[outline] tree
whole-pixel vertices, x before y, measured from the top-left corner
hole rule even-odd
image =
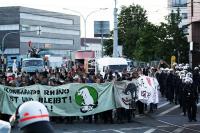
[[[134,53],[137,58],[138,59],[146,62],[151,60],[155,60],[158,56],[159,55],[158,52],[159,46],[158,48],[159,40],[157,36],[159,34],[158,30],[158,26],[153,25],[152,23],[148,22],[148,24],[147,22],[139,33],[139,38],[137,42],[136,49],[135,48]]]
[[[132,59],[134,58],[138,60],[145,61],[156,60],[161,59],[165,60],[169,63],[172,55],[179,56],[179,62],[188,62],[188,57],[189,47],[186,36],[184,33],[184,29],[178,27],[181,21],[181,17],[178,9],[176,14],[173,12],[166,16],[167,23],[161,23],[159,27],[147,21],[146,11],[138,5],[133,4],[127,7],[123,6],[119,14],[118,19],[118,44],[123,46],[123,52],[126,57]],[[113,42],[110,38],[110,40],[105,41],[104,45],[105,53],[108,55],[112,55]]]
[[[119,24],[118,22],[119,32],[119,43],[123,45],[123,54],[129,58],[137,58],[137,54],[134,53],[137,47],[137,42],[139,38],[139,34],[142,29],[143,29],[144,25],[148,22],[146,12],[141,6],[132,4],[134,5],[127,6],[129,7],[123,6],[122,8],[118,18]]]
[[[106,39],[108,40],[104,40],[103,45],[104,51],[104,55],[111,56],[112,56],[113,48],[113,39]]]
[[[186,35],[184,33],[184,29],[179,27],[180,23],[182,19],[180,15],[179,9],[178,9],[176,14],[173,10],[168,16],[166,16],[167,23],[161,23],[160,28],[159,26],[160,32],[161,34],[159,34],[160,42],[160,46],[159,44],[160,49],[160,53],[162,58],[164,59],[168,62],[170,62],[171,56],[174,55],[179,58],[179,61],[182,62],[188,62],[189,48],[189,44],[188,44]],[[164,34],[162,34],[163,31]]]

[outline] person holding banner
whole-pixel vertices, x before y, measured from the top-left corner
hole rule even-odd
[[[144,103],[139,100],[138,100],[136,104],[137,104],[139,114],[142,115],[140,114],[144,114]],[[138,85],[138,83],[137,79],[139,78],[139,74],[138,71],[134,70],[136,71],[133,71],[132,76],[132,80],[135,85]]]

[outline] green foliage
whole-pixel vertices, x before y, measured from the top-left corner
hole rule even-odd
[[[123,46],[123,54],[127,57],[131,59],[135,58],[135,59],[143,61],[147,61],[154,60],[163,59],[170,63],[171,56],[174,55],[178,58],[178,53],[180,54],[179,61],[182,62],[188,62],[188,55],[189,47],[186,36],[183,31],[185,29],[179,27],[181,20],[180,13],[178,9],[176,14],[172,11],[166,18],[167,23],[162,23],[158,26],[148,22],[146,12],[141,6],[133,4],[127,7],[125,6],[122,7],[118,17],[118,44]],[[112,39],[108,39],[110,40],[104,41],[104,47],[106,55],[112,55],[113,43]]]
[[[119,32],[119,41],[123,46],[123,51],[124,55],[131,59],[133,58],[137,58],[137,54],[133,52],[136,51],[137,45],[137,40],[138,42],[140,32],[144,26],[148,21],[147,19],[146,12],[141,6],[132,4],[128,7],[124,6],[122,8],[118,18],[119,24],[118,22]]]
[[[104,40],[103,45],[104,51],[104,55],[108,56],[112,56],[113,48],[113,39],[107,39],[109,40]]]
[[[178,57],[178,53],[180,53],[179,62],[188,62],[188,59],[189,45],[187,41],[187,38],[183,31],[184,30],[183,28],[179,28],[179,25],[181,21],[181,18],[179,10],[177,10],[177,13],[174,13],[173,11],[166,17],[167,23],[161,23],[160,28],[160,30],[165,32],[159,36],[160,40],[161,40],[160,45],[162,49],[161,50],[161,56],[168,62],[170,62],[170,59],[172,55],[175,55],[177,57]],[[161,33],[163,32],[159,32]]]

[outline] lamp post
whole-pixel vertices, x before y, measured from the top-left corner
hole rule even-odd
[[[41,29],[37,30],[31,31],[19,31],[21,30],[17,31],[9,32],[4,35],[2,39],[1,46],[1,50],[2,54],[1,58],[4,62],[4,49],[5,41],[6,37],[10,35],[11,34],[25,33],[28,32],[39,32],[37,31],[41,32]],[[2,72],[4,68],[4,63],[2,63]]]
[[[116,0],[115,0],[114,15],[114,34],[113,49],[113,57],[117,57],[118,53],[118,24],[117,15]]]
[[[86,35],[87,27],[86,29],[87,24],[87,20],[89,16],[96,12],[103,10],[107,10],[109,8],[100,8],[91,12],[86,16],[84,16],[81,12],[74,10],[66,8],[63,8],[64,10],[68,10],[79,14],[82,18],[84,23],[84,41],[85,51],[86,49]]]
[[[11,34],[16,34],[20,32],[21,31],[12,31],[14,32],[9,32],[4,35],[2,39],[2,43],[0,44],[2,44],[1,48],[2,56],[1,55],[2,63],[2,73],[4,70],[4,64],[5,66],[4,61],[5,63],[4,54],[4,43],[7,36]]]

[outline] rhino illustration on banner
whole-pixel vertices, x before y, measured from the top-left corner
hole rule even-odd
[[[124,103],[125,104],[127,105],[127,103],[125,102],[129,101],[129,104],[131,108],[135,109],[136,108],[136,104],[135,104],[137,97],[137,85],[136,85],[133,83],[128,83],[128,84],[123,93],[126,95],[132,94],[131,95],[131,99],[127,100],[126,98],[126,101],[123,97],[122,100]]]
[[[76,92],[75,97],[76,102],[80,107],[81,105],[80,111],[83,113],[87,113],[85,112],[91,111],[95,108],[97,107],[98,103],[98,94],[95,88],[94,88],[90,86],[85,86],[81,88]]]

